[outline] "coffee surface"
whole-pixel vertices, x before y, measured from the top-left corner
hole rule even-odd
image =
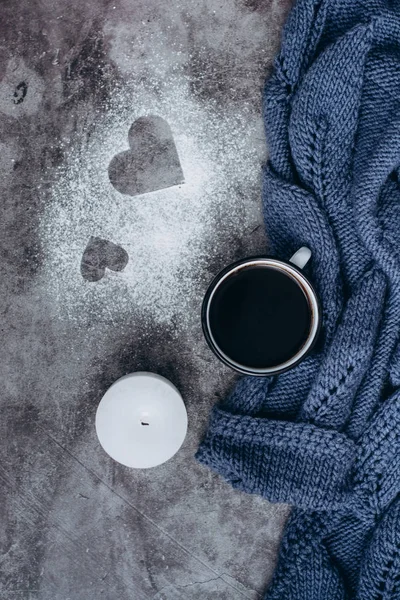
[[[269,266],[245,267],[227,278],[219,287],[215,293],[211,303],[209,317],[212,334],[219,348],[231,359],[243,366],[261,369],[278,366],[294,356],[304,344],[309,334],[311,325],[311,315],[308,301],[302,289],[293,278]]]

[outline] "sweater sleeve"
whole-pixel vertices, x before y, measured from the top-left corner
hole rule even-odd
[[[207,433],[197,453],[198,460],[220,474],[234,487],[246,492],[259,494],[272,502],[287,503],[303,508],[311,508],[321,510],[330,507],[338,507],[346,501],[346,483],[348,472],[354,458],[355,450],[354,443],[342,433],[322,429],[311,424],[241,416],[232,414],[219,408],[214,408]]]
[[[310,275],[322,303],[323,328],[316,354],[312,359],[269,382],[255,383],[249,377],[240,383],[230,399],[213,411],[208,431],[197,455],[198,459],[224,476],[234,486],[249,492],[260,493],[270,501],[289,503],[301,508],[322,510],[343,505],[348,499],[349,474],[355,455],[354,443],[344,430],[361,384],[368,370],[376,343],[377,331],[383,315],[386,289],[386,277],[359,236],[354,225],[350,202],[353,147],[357,129],[364,70],[375,26],[372,21],[354,25],[330,44],[319,44],[318,38],[325,16],[320,4],[305,0],[298,4],[289,22],[273,75],[266,88],[265,116],[270,152],[269,163],[265,169],[263,199],[266,228],[273,253],[285,259],[301,245],[309,246],[313,255]]]

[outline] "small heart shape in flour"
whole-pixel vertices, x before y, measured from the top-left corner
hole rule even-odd
[[[118,154],[111,160],[108,170],[110,182],[120,193],[133,196],[181,184],[185,181],[177,151],[169,124],[160,117],[151,115],[146,117],[141,117],[132,124],[128,136],[130,150]]]
[[[107,240],[97,237],[91,236],[83,254],[80,267],[82,276],[85,280],[92,282],[98,281],[102,279],[105,273],[105,269],[107,268],[113,271],[120,271],[124,269],[128,262],[129,258],[127,252],[121,247]]]

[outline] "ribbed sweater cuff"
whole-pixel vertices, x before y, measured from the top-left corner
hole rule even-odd
[[[258,493],[272,502],[287,503],[306,509],[323,510],[340,506],[346,502],[346,486],[349,470],[355,454],[355,444],[343,434],[335,431],[322,429],[309,424],[272,420],[240,415],[234,415],[219,408],[213,408],[208,431],[196,455],[198,460],[223,476],[231,485],[248,493]]]

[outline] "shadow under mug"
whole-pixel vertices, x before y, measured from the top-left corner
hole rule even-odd
[[[258,376],[268,376],[278,374],[295,366],[309,354],[317,339],[321,324],[321,313],[319,301],[314,288],[301,270],[307,263],[311,256],[311,251],[303,246],[287,261],[265,256],[252,257],[235,262],[221,271],[212,282],[207,291],[202,304],[202,326],[205,337],[211,349],[220,360],[230,367],[244,374]]]

